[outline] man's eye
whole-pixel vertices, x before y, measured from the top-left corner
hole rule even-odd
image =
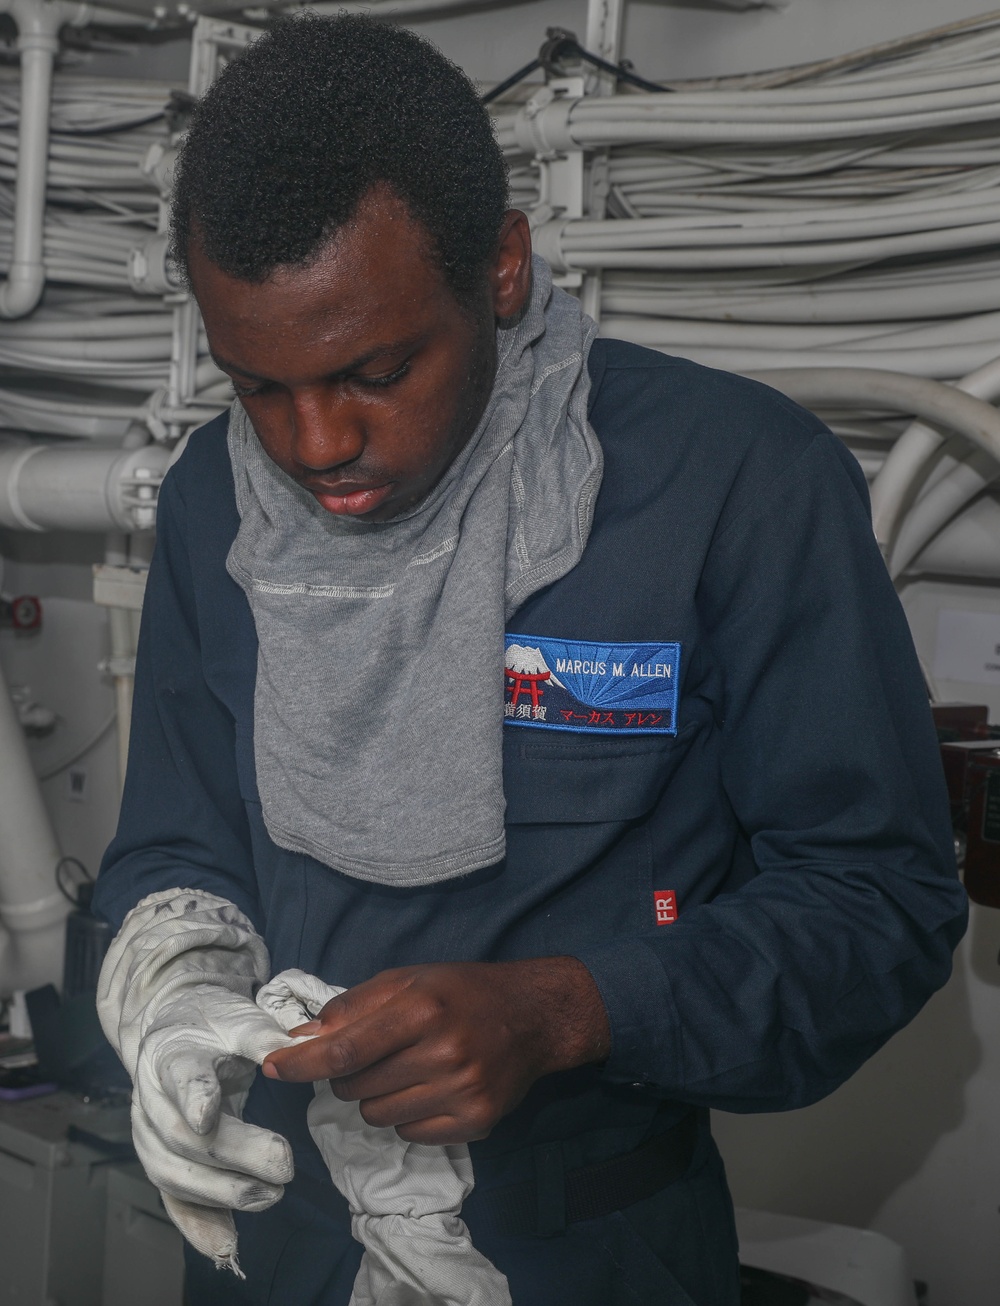
[[[359,375],[354,378],[366,387],[384,388],[400,381],[410,371],[410,362],[408,361],[391,373],[380,376],[367,376]]]
[[[240,385],[234,381],[230,381],[230,388],[235,398],[244,398],[257,396],[264,392],[266,386],[262,384],[254,386],[250,386]]]

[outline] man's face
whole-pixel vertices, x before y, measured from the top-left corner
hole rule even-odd
[[[530,240],[523,214],[507,214],[495,262],[484,277],[481,297],[471,310],[461,308],[429,253],[426,235],[391,191],[381,188],[370,191],[351,221],[338,231],[310,266],[278,268],[263,284],[251,284],[228,276],[208,260],[194,241],[187,261],[214,360],[229,377],[265,451],[283,471],[310,492],[330,512],[376,521],[390,519],[420,501],[434,486],[475,429],[489,395],[495,371],[495,319],[518,313],[530,289]]]

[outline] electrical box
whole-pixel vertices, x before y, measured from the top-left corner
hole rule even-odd
[[[173,1306],[182,1306],[184,1269],[182,1237],[166,1214],[158,1192],[147,1180],[140,1164],[117,1165],[109,1171],[107,1186],[107,1216],[105,1236],[103,1306]]]
[[[932,710],[938,734],[956,841],[956,852],[969,898],[979,904],[1000,909],[1000,728],[989,724],[987,706],[955,703],[934,705]]]
[[[102,1108],[86,1105],[68,1094],[59,1093],[26,1101],[0,1104],[0,1306],[100,1306],[108,1160],[107,1154],[86,1144],[67,1140],[71,1125],[93,1134]]]
[[[985,753],[979,752],[971,757],[967,769],[968,817],[964,880],[967,891],[974,902],[993,907],[1000,907],[1000,750],[994,749]]]
[[[978,757],[997,754],[998,744],[997,740],[954,740],[941,744],[941,755],[948,792],[952,823],[957,832],[967,830],[973,768]]]

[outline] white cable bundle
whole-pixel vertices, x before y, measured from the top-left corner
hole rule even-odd
[[[161,202],[157,181],[142,167],[152,145],[169,146],[170,129],[165,115],[172,87],[165,83],[103,79],[57,74],[54,80],[44,236],[46,288],[41,306],[27,318],[0,322],[0,429],[119,441],[132,426],[143,423],[168,380],[175,315],[159,296],[134,293],[129,282],[129,253],[156,235]],[[20,99],[19,73],[0,69],[0,268],[10,261]],[[207,361],[207,346],[203,340],[197,379],[204,404],[190,419],[209,417],[225,405],[220,373]]]
[[[603,270],[602,331],[732,370],[751,371],[765,367],[862,365],[945,379],[964,375],[997,356],[1000,337],[1000,257],[1000,14],[923,39],[912,38],[855,67],[847,59],[787,73],[678,87],[670,94],[630,93],[579,100],[565,113],[564,137],[588,150],[611,146],[607,220],[568,220],[556,241],[567,270]],[[538,185],[528,159],[517,151],[512,105],[496,109],[498,136],[511,156],[514,194],[529,205]]]
[[[876,369],[947,381],[990,402],[1000,401],[1000,138],[1000,10],[852,55],[776,72],[675,84],[671,93],[597,97],[551,106],[547,123],[529,123],[520,106],[533,88],[519,87],[493,108],[499,138],[510,160],[513,200],[529,210],[539,197],[537,166],[517,143],[547,132],[557,148],[600,150],[607,165],[607,219],[551,222],[545,235],[567,271],[601,272],[601,331],[728,370],[753,373],[793,368],[807,391],[812,369],[852,369],[853,403],[816,405],[872,477],[873,519],[893,575],[900,578],[922,552],[1000,473],[998,460],[963,437],[946,439],[938,427],[910,421],[880,400]]]
[[[737,372],[814,368],[882,369],[941,380],[969,377],[968,390],[990,400],[1000,399],[999,369],[988,367],[1000,351],[1000,11],[823,63],[762,74],[675,84],[671,94],[622,93],[553,106],[541,128],[564,147],[606,151],[609,189],[606,220],[565,220],[554,239],[565,270],[601,271],[601,332]],[[896,576],[999,470],[989,457],[958,440],[943,447],[940,435],[871,401],[819,409],[851,447],[872,479],[877,529]],[[509,156],[514,202],[529,208],[538,198],[537,168],[516,142],[540,128],[515,121],[528,92],[523,85],[494,108],[499,138]],[[905,430],[898,451],[886,465],[886,454]]]

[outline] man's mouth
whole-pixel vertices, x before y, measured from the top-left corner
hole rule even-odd
[[[371,487],[355,487],[348,484],[335,490],[308,487],[320,505],[329,512],[339,515],[362,516],[375,510],[383,504],[392,492],[392,483]]]

